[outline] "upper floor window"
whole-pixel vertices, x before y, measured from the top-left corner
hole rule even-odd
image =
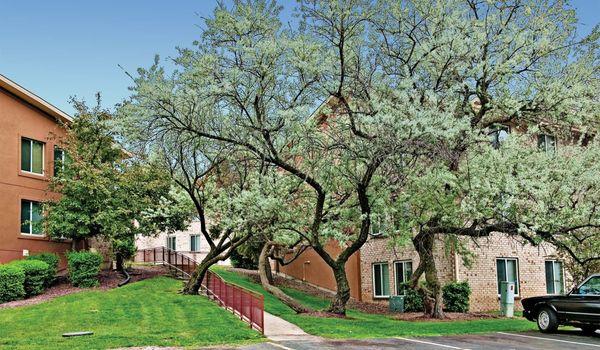
[[[59,175],[62,170],[64,170],[65,155],[66,155],[65,151],[56,145],[54,148],[54,176],[55,176]]]
[[[43,174],[44,168],[44,143],[42,142],[26,138],[21,138],[21,170],[24,171],[37,174]]]
[[[374,290],[373,297],[389,297],[390,293],[389,282],[389,268],[387,263],[374,263],[373,266],[373,281],[374,287],[373,292]]]
[[[410,281],[412,274],[412,261],[396,261],[395,264],[395,275],[396,295],[403,295],[405,292],[404,283],[408,283]]]
[[[201,251],[200,250],[200,235],[191,235],[190,238],[190,251],[195,252]]]
[[[167,248],[172,250],[175,251],[176,251],[176,237],[174,236],[168,236],[167,239]]]
[[[545,262],[546,285],[547,289],[547,294],[564,294],[564,283],[563,266],[562,262],[558,261],[551,260]]]
[[[498,289],[498,293],[500,296],[501,286],[501,282],[513,282],[515,285],[515,295],[519,295],[518,263],[517,259],[513,258],[500,258],[496,260],[497,264],[497,275]]]
[[[553,154],[556,150],[556,140],[554,136],[546,134],[540,134],[538,137],[538,147],[542,150],[549,154]]]
[[[43,235],[41,224],[42,214],[42,206],[40,202],[38,202],[27,200],[21,200],[21,233],[25,234],[36,235]]]
[[[499,124],[492,127],[491,127],[489,132],[488,133],[489,138],[492,145],[496,149],[500,147],[501,143],[505,141],[508,137],[510,133],[510,127],[506,125]]]

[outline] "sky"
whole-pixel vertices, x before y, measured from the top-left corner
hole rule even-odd
[[[151,65],[156,54],[164,58],[176,56],[176,47],[190,47],[193,41],[199,38],[203,17],[209,16],[216,5],[216,0],[104,0],[100,1],[62,0],[0,0],[0,74],[4,75],[68,113],[74,113],[68,99],[73,96],[93,103],[96,92],[101,92],[104,107],[111,107],[128,96],[131,82],[125,71],[134,73],[137,68]],[[600,0],[571,0],[581,21],[580,34],[589,33],[593,26],[600,22]],[[289,17],[294,6],[295,0],[278,0],[284,7],[284,16]]]

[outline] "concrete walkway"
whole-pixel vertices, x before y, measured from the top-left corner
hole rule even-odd
[[[297,326],[281,318],[266,312],[264,314],[265,336],[271,340],[276,341],[310,341],[312,342],[317,341],[322,341],[323,339],[319,337],[307,334],[307,333]]]

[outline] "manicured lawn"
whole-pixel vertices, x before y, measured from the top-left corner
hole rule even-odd
[[[348,312],[349,319],[325,318],[298,315],[277,299],[264,291],[260,285],[253,282],[248,278],[233,272],[219,268],[214,270],[224,278],[229,281],[261,293],[265,296],[265,311],[281,317],[297,325],[309,333],[330,338],[368,338],[402,336],[426,336],[504,331],[521,331],[535,329],[535,324],[522,318],[508,319],[489,319],[469,321],[435,322],[422,322],[400,321],[384,315],[374,315],[352,310]],[[293,289],[284,289],[284,291],[303,303],[317,309],[322,308],[328,305],[328,301],[308,295]]]
[[[186,296],[176,293],[181,286],[181,282],[167,277],[159,277],[131,284],[120,288],[108,291],[88,291],[57,298],[41,304],[31,306],[0,310],[0,349],[104,349],[109,348],[152,345],[161,346],[199,346],[228,343],[253,342],[263,339],[261,335],[227,311],[218,307],[214,302],[199,296]],[[87,330],[95,332],[92,336],[73,338],[63,338],[61,333]]]

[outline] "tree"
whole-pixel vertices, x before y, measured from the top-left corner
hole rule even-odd
[[[73,239],[73,249],[87,248],[87,239],[95,237],[111,242],[121,270],[123,260],[135,252],[134,238],[136,234],[150,235],[161,231],[179,229],[183,228],[189,212],[177,204],[170,192],[171,184],[169,177],[151,164],[144,164],[133,158],[117,144],[110,122],[113,118],[110,112],[101,108],[99,102],[95,108],[89,109],[84,103],[75,101],[75,106],[78,112],[72,123],[65,125],[67,131],[66,138],[57,140],[66,156],[56,167],[61,170],[51,179],[49,191],[60,194],[59,199],[47,201],[44,206],[46,213],[42,223],[51,237],[57,239]]]
[[[589,143],[584,150],[564,146],[563,142],[583,146],[591,136],[598,133],[598,100],[594,91],[598,91],[598,29],[583,39],[577,39],[575,14],[566,1],[413,1],[408,2],[382,1],[388,10],[380,12],[374,22],[377,29],[374,41],[381,52],[382,69],[388,72],[398,95],[410,97],[392,100],[400,111],[425,108],[438,111],[457,121],[459,131],[444,140],[426,162],[418,165],[408,180],[396,185],[398,214],[395,219],[404,223],[403,237],[408,235],[420,256],[420,263],[411,279],[414,287],[423,273],[430,288],[425,288],[429,306],[427,313],[435,317],[443,317],[441,290],[432,256],[435,237],[441,236],[454,242],[456,237],[483,237],[495,231],[517,236],[534,244],[544,241],[551,243],[577,261],[594,261],[596,256],[581,257],[573,244],[590,243],[598,238],[597,189],[597,168],[588,160],[596,151],[597,143]],[[561,144],[555,157],[547,157],[535,149],[536,137],[542,133],[560,137]],[[507,125],[525,136],[507,144],[499,145],[506,134],[501,125]],[[495,151],[489,144],[489,137],[494,138]],[[572,167],[579,170],[581,178],[571,171]]]

